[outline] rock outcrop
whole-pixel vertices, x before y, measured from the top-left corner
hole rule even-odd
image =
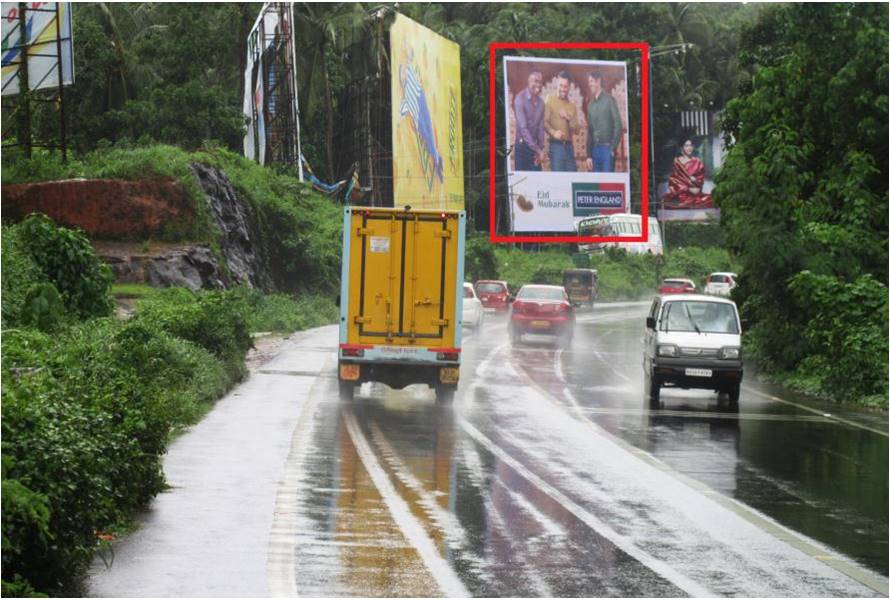
[[[255,242],[256,236],[252,227],[247,206],[239,200],[226,174],[214,167],[193,163],[191,168],[205,194],[213,218],[221,234],[220,249],[225,259],[231,281],[238,284],[245,284],[254,287],[267,288],[271,287],[271,279],[266,270],[259,245]]]

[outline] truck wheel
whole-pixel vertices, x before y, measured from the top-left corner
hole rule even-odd
[[[339,398],[342,401],[351,401],[353,398],[356,385],[355,382],[351,381],[338,380],[338,384]]]
[[[436,402],[440,404],[450,404],[453,402],[456,390],[456,387],[451,385],[439,385],[435,387],[436,398]]]

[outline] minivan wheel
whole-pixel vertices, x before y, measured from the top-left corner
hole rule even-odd
[[[646,381],[647,385],[648,396],[652,405],[656,407],[659,405],[660,399],[660,392],[661,384],[657,377],[656,377],[650,373],[647,373]]]
[[[735,383],[726,389],[727,394],[730,405],[734,407],[738,406],[740,395],[740,383]]]

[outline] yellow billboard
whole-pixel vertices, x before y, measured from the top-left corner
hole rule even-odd
[[[417,208],[464,210],[464,198],[460,66],[460,46],[398,13],[390,30],[392,109],[393,178],[394,207],[408,205]]]

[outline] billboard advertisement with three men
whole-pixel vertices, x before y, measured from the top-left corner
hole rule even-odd
[[[504,70],[507,135],[507,175],[510,203],[511,230],[515,232],[573,232],[577,221],[593,215],[627,212],[629,208],[630,176],[626,65],[622,62],[541,58],[537,57],[504,57]]]

